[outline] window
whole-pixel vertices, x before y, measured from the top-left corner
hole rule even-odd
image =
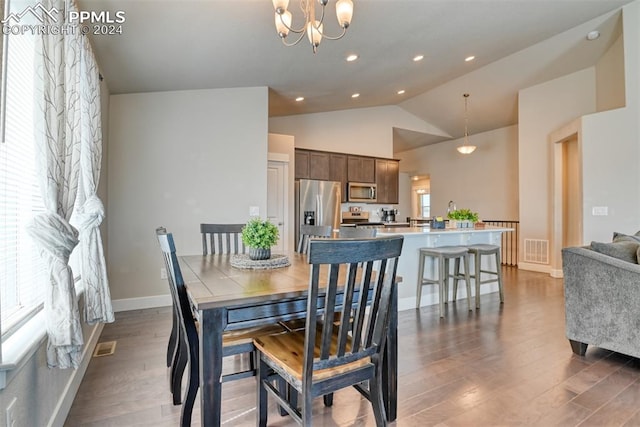
[[[44,263],[32,240],[25,230],[25,226],[34,215],[44,210],[41,195],[35,173],[34,138],[34,89],[36,76],[35,69],[35,37],[26,31],[24,34],[7,36],[6,63],[5,120],[4,142],[0,143],[0,322],[3,340],[42,307],[47,276]]]
[[[430,194],[419,194],[420,206],[421,217],[426,218],[430,217]]]

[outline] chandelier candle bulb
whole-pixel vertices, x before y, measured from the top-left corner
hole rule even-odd
[[[347,29],[352,19],[353,11],[353,4],[351,0],[338,0],[336,7],[336,13],[337,19],[341,27]]]

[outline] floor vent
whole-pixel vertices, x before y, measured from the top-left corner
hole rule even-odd
[[[533,239],[524,239],[524,260],[525,262],[541,264],[549,264],[549,240]]]
[[[116,341],[108,341],[110,342],[106,342],[98,343],[94,351],[93,356],[94,357],[100,357],[104,356],[113,355],[115,351],[116,345]]]

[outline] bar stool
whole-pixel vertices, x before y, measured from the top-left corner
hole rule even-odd
[[[501,265],[500,246],[488,244],[474,244],[467,247],[468,251],[474,258],[474,274],[469,276],[475,280],[475,290],[476,308],[480,308],[480,285],[489,283],[498,282],[499,290],[500,303],[504,302],[503,284],[501,270]],[[482,255],[494,255],[496,266],[496,271],[482,269]],[[483,281],[481,275],[483,273],[492,276],[484,280]],[[459,275],[459,265],[456,264],[455,273]],[[454,292],[457,285],[454,281]]]
[[[453,299],[456,300],[457,286],[457,280],[465,280],[467,287],[468,308],[472,311],[470,278],[469,269],[469,253],[467,247],[463,246],[442,246],[444,247],[424,248],[420,248],[419,259],[419,267],[417,287],[417,292],[416,309],[420,307],[422,287],[428,284],[437,284],[439,289],[439,303],[440,317],[444,317],[444,306],[445,300],[448,300],[448,284],[450,277],[454,278],[455,289]],[[424,272],[425,262],[427,258],[433,258],[438,260],[438,274],[437,278],[424,278]],[[459,274],[459,267],[452,277],[449,272],[449,259],[455,259],[457,265],[462,258],[464,262],[464,274]]]

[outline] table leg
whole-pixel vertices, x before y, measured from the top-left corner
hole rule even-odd
[[[397,284],[392,294],[390,310],[390,319],[385,348],[385,356],[383,360],[383,386],[385,398],[384,401],[387,421],[392,422],[396,420],[397,416],[397,358],[398,352],[397,329],[398,322],[397,295]]]
[[[224,309],[211,309],[200,311],[200,319],[199,342],[200,346],[199,359],[200,385],[201,407],[201,422],[202,426],[208,426],[219,427],[221,423],[221,392],[222,360],[222,334],[226,324],[224,321]]]

